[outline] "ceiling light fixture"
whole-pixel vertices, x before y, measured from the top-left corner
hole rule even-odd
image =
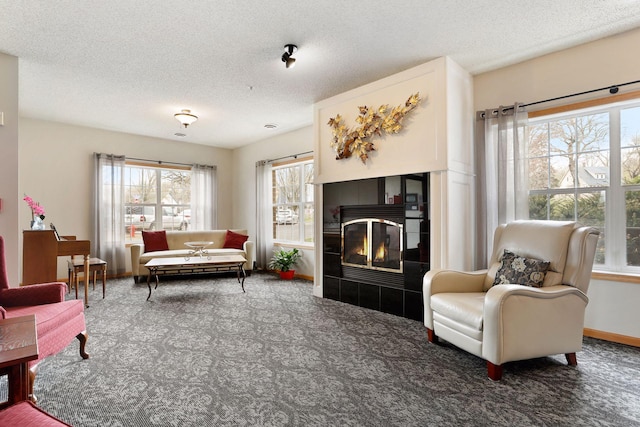
[[[292,55],[298,50],[297,46],[293,44],[287,44],[284,46],[285,52],[282,56],[282,62],[285,62],[286,68],[294,68],[296,59],[291,56]]]
[[[198,118],[195,114],[191,114],[191,110],[187,109],[183,109],[180,113],[177,113],[173,116],[184,126],[182,127],[186,128],[191,124],[195,122]]]

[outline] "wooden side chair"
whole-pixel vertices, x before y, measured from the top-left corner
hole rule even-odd
[[[75,297],[78,298],[78,288],[80,279],[79,277],[84,271],[84,260],[79,258],[72,257],[68,262],[68,269],[69,291],[70,293],[71,287],[75,287]],[[103,298],[105,298],[106,292],[106,280],[107,262],[98,258],[90,258],[89,263],[90,268],[89,271],[90,279],[92,275],[93,284],[93,288],[95,291],[95,287],[98,273],[101,273],[102,281],[102,288]],[[89,280],[89,278],[83,278],[83,280]]]

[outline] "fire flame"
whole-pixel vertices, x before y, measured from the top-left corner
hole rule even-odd
[[[365,237],[364,235],[362,247],[357,251],[357,255],[359,255],[366,256],[367,254],[368,243],[366,235]]]
[[[380,262],[385,260],[385,248],[383,243],[381,243],[378,247],[375,253],[374,261],[376,262]]]

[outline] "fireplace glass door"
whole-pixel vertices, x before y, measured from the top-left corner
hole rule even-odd
[[[342,264],[350,266],[369,269],[380,270],[402,273],[403,269],[402,259],[403,243],[403,225],[395,222],[381,219],[363,218],[342,223]]]

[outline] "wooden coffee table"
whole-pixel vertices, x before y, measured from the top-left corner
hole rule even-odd
[[[183,257],[153,258],[144,265],[149,271],[147,282],[149,292],[147,300],[150,299],[152,290],[151,285],[151,277],[155,275],[155,280],[156,284],[154,289],[157,289],[159,281],[158,276],[163,275],[194,274],[215,272],[234,271],[237,273],[238,281],[241,285],[243,292],[245,292],[244,285],[246,274],[243,266],[247,259],[240,255],[228,255],[224,256],[202,257]]]

